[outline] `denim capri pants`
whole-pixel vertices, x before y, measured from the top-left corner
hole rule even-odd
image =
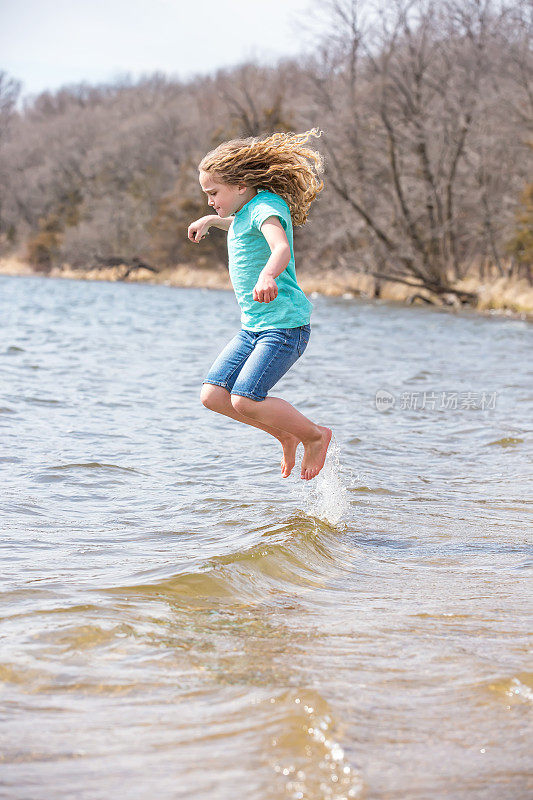
[[[309,323],[301,327],[268,329],[256,332],[242,328],[222,351],[211,367],[203,383],[213,384],[225,388],[228,392],[258,401],[264,400],[270,390],[299,358],[306,349],[310,337],[311,327]]]

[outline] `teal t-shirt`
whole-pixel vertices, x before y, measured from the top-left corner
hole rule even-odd
[[[289,207],[282,197],[269,191],[260,189],[255,196],[236,213],[230,226],[227,238],[229,270],[231,280],[241,312],[242,327],[249,330],[258,331],[274,328],[292,328],[308,324],[313,306],[297,283],[293,245],[293,230]],[[265,220],[271,216],[278,217],[286,233],[291,253],[289,264],[275,280],[278,287],[278,295],[274,300],[266,303],[253,300],[253,291],[260,273],[265,266],[271,254],[270,246],[260,229]]]

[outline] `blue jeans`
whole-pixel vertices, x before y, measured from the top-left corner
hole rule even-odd
[[[212,365],[203,383],[213,384],[225,388],[231,393],[259,401],[264,400],[271,389],[305,351],[310,337],[311,326],[308,324],[300,327],[283,329],[270,329],[256,332],[243,329],[228,343]]]

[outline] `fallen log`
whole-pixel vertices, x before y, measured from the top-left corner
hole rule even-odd
[[[159,270],[141,259],[137,257],[131,259],[127,259],[115,256],[109,257],[103,257],[97,256],[96,258],[97,266],[103,268],[124,266],[126,269],[120,280],[122,281],[128,278],[131,273],[139,269],[144,269],[156,274],[160,271]]]

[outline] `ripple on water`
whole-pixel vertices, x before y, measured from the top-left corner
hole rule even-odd
[[[499,446],[504,448],[509,447],[513,447],[524,442],[524,439],[517,437],[503,437],[503,438],[490,442],[485,446]]]
[[[106,469],[127,472],[140,473],[138,469],[131,467],[125,467],[120,465],[95,462],[82,462],[78,463],[73,463],[61,465],[54,465],[46,468],[50,470],[55,470],[86,469]]]
[[[484,685],[488,690],[499,698],[504,700],[508,703],[511,701],[515,703],[524,704],[533,704],[533,673],[521,673],[517,675],[509,678],[503,678]]]
[[[34,396],[21,396],[20,399],[29,404],[41,405],[63,406],[67,404],[62,400],[57,399],[53,398],[49,398]]]
[[[299,690],[293,689],[278,694],[267,701],[270,706],[270,719],[268,724],[270,760],[276,777],[275,782],[279,797],[287,796],[291,798],[325,798],[332,800],[358,799],[364,796],[365,784],[359,769],[348,762],[343,748],[337,740],[335,716],[330,706],[319,692],[306,688]]]
[[[146,473],[136,468],[108,463],[92,462],[75,463],[54,465],[47,467],[39,474],[32,475],[33,481],[38,484],[58,483],[60,482],[80,486],[104,487],[122,482],[117,479],[104,478],[106,474],[112,475],[131,474],[146,475]],[[90,483],[84,482],[82,478],[90,478]],[[101,476],[100,482],[97,480]]]

